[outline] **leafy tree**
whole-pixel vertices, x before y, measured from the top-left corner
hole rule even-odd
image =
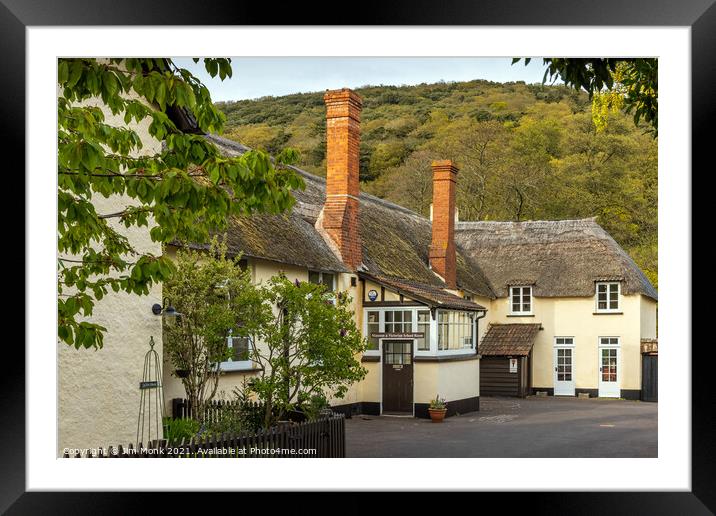
[[[595,98],[600,112],[605,105],[608,109],[623,108],[627,114],[633,114],[634,125],[638,125],[642,119],[651,126],[655,138],[658,133],[658,58],[546,58],[542,60],[547,67],[542,83],[547,81],[548,76],[553,81],[559,76],[567,85],[577,89],[581,88],[588,92],[590,98]],[[604,89],[611,91],[612,95],[604,96]],[[525,65],[530,62],[531,58],[525,58]],[[513,64],[521,60],[514,58]]]
[[[94,306],[110,289],[140,295],[148,293],[152,284],[170,279],[173,269],[170,259],[136,250],[118,229],[147,226],[153,242],[180,240],[202,242],[208,238],[209,230],[225,228],[228,215],[260,211],[279,212],[290,207],[293,201],[290,191],[303,185],[301,178],[281,164],[297,159],[295,152],[284,152],[274,164],[264,152],[254,151],[232,158],[221,156],[215,146],[201,135],[222,130],[226,118],[212,103],[208,89],[186,69],[179,68],[169,59],[60,59],[58,63],[58,259],[58,335],[61,340],[78,348],[101,348],[106,328],[91,321]],[[165,144],[157,154],[143,153],[137,125],[147,121],[149,135]],[[203,60],[208,73],[223,79],[233,76],[229,59],[211,58]],[[124,207],[111,213],[99,213],[92,201],[98,196],[126,199]],[[124,125],[111,124],[106,120],[107,112],[122,118]]]
[[[350,384],[362,379],[367,372],[354,356],[366,349],[367,342],[362,337],[353,320],[349,297],[343,292],[335,294],[325,291],[325,286],[304,282],[291,282],[283,275],[273,277],[261,291],[266,302],[273,310],[262,314],[260,324],[253,326],[259,331],[253,338],[257,345],[253,347],[251,357],[262,370],[260,376],[250,381],[250,389],[265,406],[264,426],[268,427],[286,416],[288,412],[297,408],[304,410],[322,400],[329,394],[339,398],[344,396]]]
[[[237,340],[258,333],[259,326],[266,318],[264,299],[251,281],[250,273],[239,268],[239,256],[233,259],[226,257],[226,246],[214,237],[208,253],[181,249],[177,253],[176,272],[164,285],[164,291],[180,315],[176,324],[164,324],[164,350],[173,367],[183,373],[179,375],[196,420],[203,422],[204,408],[215,396],[221,371],[217,364],[236,358],[237,347],[229,348],[227,336],[231,336]]]

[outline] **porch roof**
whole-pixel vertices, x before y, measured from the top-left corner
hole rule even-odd
[[[431,307],[467,311],[486,311],[487,309],[483,306],[446,291],[437,286],[420,283],[399,278],[373,274],[363,273],[358,274],[360,276],[369,279],[394,290],[410,298],[423,303]]]
[[[537,334],[541,328],[541,324],[537,323],[493,324],[489,326],[487,331],[479,345],[479,354],[486,356],[501,356],[505,355],[520,356],[525,356],[529,354],[534,344]]]

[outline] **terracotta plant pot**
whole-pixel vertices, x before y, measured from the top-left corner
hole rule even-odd
[[[431,419],[433,423],[440,423],[444,420],[446,413],[447,409],[445,408],[441,409],[437,409],[429,408],[429,412]]]

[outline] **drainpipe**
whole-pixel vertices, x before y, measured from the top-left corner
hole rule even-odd
[[[480,317],[475,317],[475,343],[476,355],[479,355],[479,351],[478,347],[479,341],[479,320],[485,317],[486,317],[486,310],[479,312],[483,315],[478,316]]]

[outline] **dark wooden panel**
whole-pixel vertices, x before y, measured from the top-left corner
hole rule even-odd
[[[504,357],[483,357],[480,364],[480,396],[520,396],[520,372],[514,373],[509,373],[509,359]]]
[[[658,355],[642,355],[642,380],[641,401],[658,402]]]

